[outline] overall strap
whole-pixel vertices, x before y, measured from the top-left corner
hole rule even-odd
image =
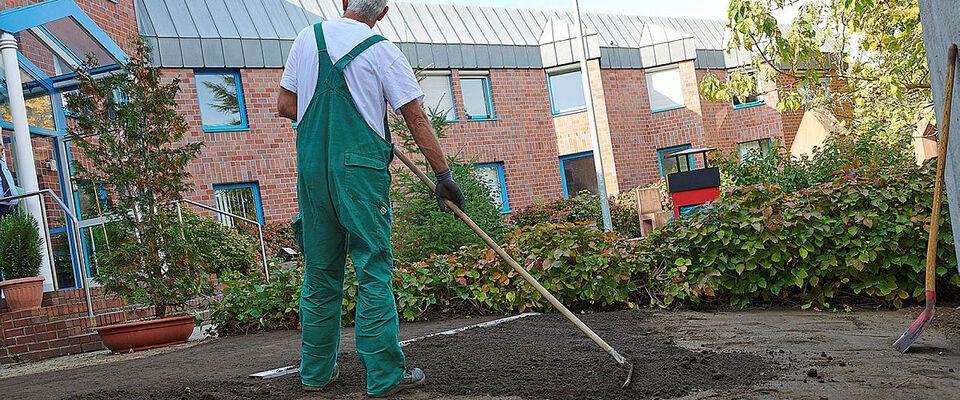
[[[313,25],[318,52],[320,56],[319,59],[319,67],[321,72],[325,69],[333,68],[333,64],[327,50],[322,27],[322,23],[319,22]]]
[[[348,64],[360,54],[372,45],[377,43],[386,39],[380,35],[373,35],[360,43],[349,52],[338,60],[335,65],[336,68],[343,71]]]

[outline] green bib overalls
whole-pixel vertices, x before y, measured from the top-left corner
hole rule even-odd
[[[297,127],[297,193],[302,222],[302,246],[305,264],[305,274],[300,303],[300,315],[302,327],[302,358],[300,372],[303,384],[321,387],[329,382],[336,362],[340,337],[345,261],[348,252],[354,265],[359,285],[355,324],[356,351],[367,372],[367,392],[375,395],[387,392],[402,381],[406,362],[399,346],[398,317],[392,288],[391,213],[389,195],[391,179],[388,167],[393,157],[393,146],[389,140],[389,130],[385,141],[369,126],[357,108],[346,83],[342,70],[359,54],[384,38],[377,34],[363,41],[334,64],[327,51],[321,24],[313,25],[320,59],[317,86],[310,103]]]

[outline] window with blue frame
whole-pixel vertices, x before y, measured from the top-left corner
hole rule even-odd
[[[692,156],[688,155],[685,157],[670,157],[672,154],[692,148],[689,144],[656,150],[657,152],[661,172],[661,176],[666,176],[673,173],[692,170],[693,161]]]
[[[474,175],[489,189],[491,198],[494,204],[499,207],[501,213],[507,213],[511,212],[509,205],[505,183],[503,163],[501,162],[478,164],[474,166]]]
[[[231,131],[248,129],[248,124],[244,104],[241,80],[239,72],[235,71],[211,71],[195,71],[196,90],[200,108],[201,119],[204,131]]]
[[[216,208],[223,211],[262,223],[264,222],[259,188],[257,182],[249,182],[235,184],[213,185]],[[219,219],[224,226],[235,226],[244,222],[231,217],[220,214]]]
[[[567,198],[575,197],[583,191],[587,191],[594,195],[598,193],[598,184],[595,164],[592,152],[584,152],[560,157],[561,175],[564,192],[564,196]]]
[[[424,95],[423,104],[429,116],[436,116],[444,115],[446,121],[457,121],[457,116],[456,109],[454,104],[451,78],[448,73],[438,73],[438,75],[429,75],[423,76],[420,80],[420,85]]]
[[[675,65],[649,70],[645,72],[647,87],[648,97],[652,113],[677,109],[685,107],[683,93],[683,87],[679,67]]]
[[[768,156],[771,150],[771,140],[768,138],[750,141],[737,144],[741,161],[749,161],[758,158],[762,158]]]
[[[485,120],[494,118],[494,113],[491,92],[488,77],[461,76],[460,80],[460,84],[465,111],[465,116],[467,120]]]
[[[758,71],[754,69],[742,73],[746,76],[749,85],[748,94],[741,96],[733,96],[733,107],[736,109],[749,107],[764,104],[763,100],[760,96],[761,90],[761,86],[760,75]]]
[[[551,109],[554,115],[585,110],[586,106],[580,69],[570,71],[547,73],[547,80]]]

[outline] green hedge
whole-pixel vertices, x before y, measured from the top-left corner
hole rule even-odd
[[[833,181],[793,192],[785,192],[772,185],[766,184],[731,189],[697,215],[684,218],[655,232],[646,243],[646,251],[655,263],[672,264],[670,296],[699,302],[706,297],[729,298],[731,304],[743,305],[756,300],[769,301],[779,299],[808,306],[829,307],[834,298],[845,295],[896,307],[902,306],[905,301],[923,299],[925,255],[932,201],[934,170],[928,167],[874,168],[866,166],[838,175]],[[960,283],[948,210],[944,206],[940,220],[937,273],[952,284]]]

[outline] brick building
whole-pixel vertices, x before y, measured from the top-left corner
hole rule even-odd
[[[95,199],[88,199],[72,184],[72,162],[82,162],[62,135],[71,121],[61,93],[72,90],[69,73],[83,54],[57,48],[85,47],[114,68],[130,50],[130,39],[139,34],[153,47],[155,61],[169,79],[181,79],[178,107],[191,127],[185,141],[206,143],[199,160],[189,166],[195,185],[188,198],[263,222],[287,223],[296,213],[295,132],[290,122],[277,117],[275,102],[285,58],[298,31],[314,23],[341,15],[340,0],[8,0],[0,16],[0,30],[17,32],[26,91],[38,89],[28,81],[42,82],[43,89],[28,98],[27,107],[40,186],[52,190],[80,220],[75,230],[66,214],[51,205],[49,230],[53,245],[53,266],[44,268],[48,293],[45,305],[67,304],[62,314],[79,321],[80,306],[73,303],[85,275],[92,276],[88,255],[97,245],[95,229],[100,224]],[[450,123],[442,143],[447,154],[474,161],[505,213],[540,200],[568,196],[583,190],[596,190],[592,150],[571,13],[555,11],[396,3],[376,29],[399,46],[416,68],[422,69],[426,106],[445,113]],[[698,95],[698,81],[711,72],[723,78],[730,70],[744,65],[747,54],[725,52],[725,21],[604,14],[584,14],[590,79],[608,190],[612,195],[651,183],[678,166],[664,160],[669,153],[692,147],[764,151],[772,138],[782,138],[788,147],[799,124],[800,113],[782,115],[775,110],[778,83],[758,79],[759,94],[741,103],[709,103]],[[53,21],[27,29],[27,17],[55,16]],[[13,128],[5,103],[1,126],[6,139]],[[71,19],[81,30],[57,30],[60,23]],[[125,320],[126,313],[111,313],[110,322]],[[38,348],[29,352],[36,355],[57,353]],[[53,333],[67,329],[50,321]],[[117,308],[103,300],[101,307]]]

